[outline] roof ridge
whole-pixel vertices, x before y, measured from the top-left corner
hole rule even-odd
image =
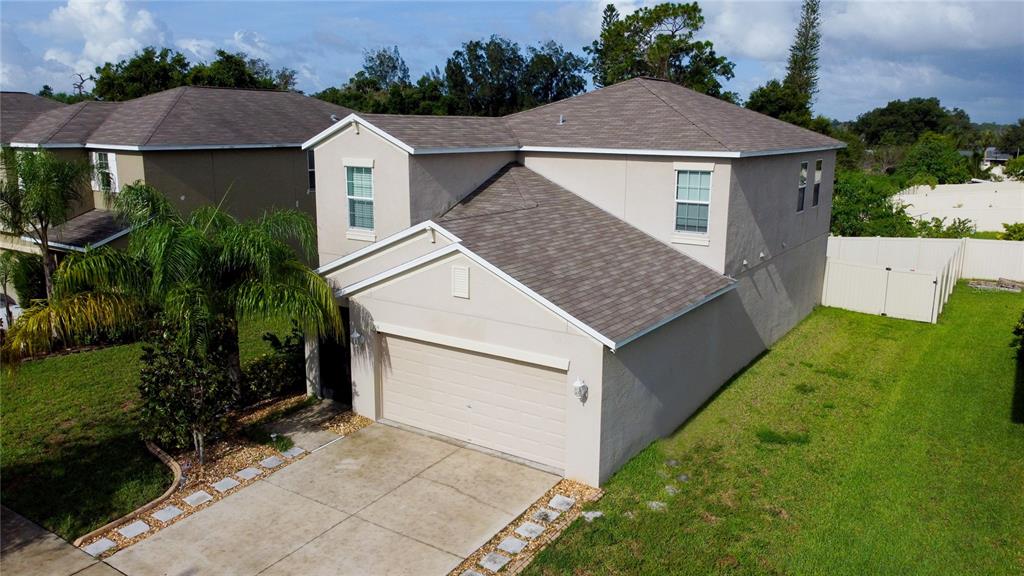
[[[159,128],[187,91],[190,86],[179,86],[180,90],[164,112],[154,124],[148,135],[144,140],[143,145],[148,145],[156,133]]]
[[[81,113],[85,108],[89,101],[84,101],[70,107],[73,107],[79,104],[78,109],[73,113],[62,123],[52,130],[40,143],[41,144],[48,141],[52,138],[62,129]]]
[[[637,77],[638,82],[654,96],[675,112],[681,117],[710,138],[715,141],[726,150],[733,151],[732,147],[727,145],[718,138],[692,120],[684,113],[651,89],[646,83],[647,79],[643,77]],[[674,85],[689,90],[685,87],[674,83],[675,82],[669,82]],[[662,81],[668,82],[667,80]]]

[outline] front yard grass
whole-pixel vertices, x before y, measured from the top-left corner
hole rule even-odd
[[[5,369],[0,378],[0,472],[3,480],[0,495],[4,504],[69,540],[111,521],[160,495],[172,480],[168,469],[147,451],[136,428],[137,382],[142,344],[130,344],[24,362],[11,373]],[[271,350],[260,338],[268,329],[283,337],[291,327],[284,321],[265,323],[246,323],[241,326],[240,347],[243,361]]]
[[[1023,295],[975,291],[961,282],[936,326],[830,309],[817,310],[724,389],[677,432],[642,451],[607,483],[605,498],[590,507],[606,514],[590,524],[579,520],[535,560],[527,575],[656,574],[1021,574],[1024,567],[1024,376],[1011,346],[1011,330],[1024,308]],[[667,502],[666,512],[649,510],[649,501]],[[679,492],[671,496],[665,486],[675,486]]]

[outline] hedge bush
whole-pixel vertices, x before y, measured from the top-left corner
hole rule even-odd
[[[305,390],[305,358],[303,333],[293,320],[291,332],[282,340],[275,334],[268,332],[263,335],[263,340],[270,344],[272,351],[254,359],[243,366],[243,376],[240,405],[245,406],[264,400],[301,392]]]

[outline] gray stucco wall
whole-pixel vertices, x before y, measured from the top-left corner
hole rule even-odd
[[[516,157],[514,152],[494,152],[490,153],[448,154],[409,156],[409,188],[411,217],[410,222],[414,224],[436,218],[478,187],[507,163],[515,161]]]

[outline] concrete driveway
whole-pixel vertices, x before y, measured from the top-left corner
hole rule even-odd
[[[18,514],[5,507],[0,507],[0,573],[4,576],[25,576],[36,575],[59,576],[119,576],[117,571],[87,554]]]
[[[218,574],[223,575],[365,575],[445,575],[559,481],[557,476],[478,451],[378,423],[322,449],[108,559],[108,563],[129,576]]]

